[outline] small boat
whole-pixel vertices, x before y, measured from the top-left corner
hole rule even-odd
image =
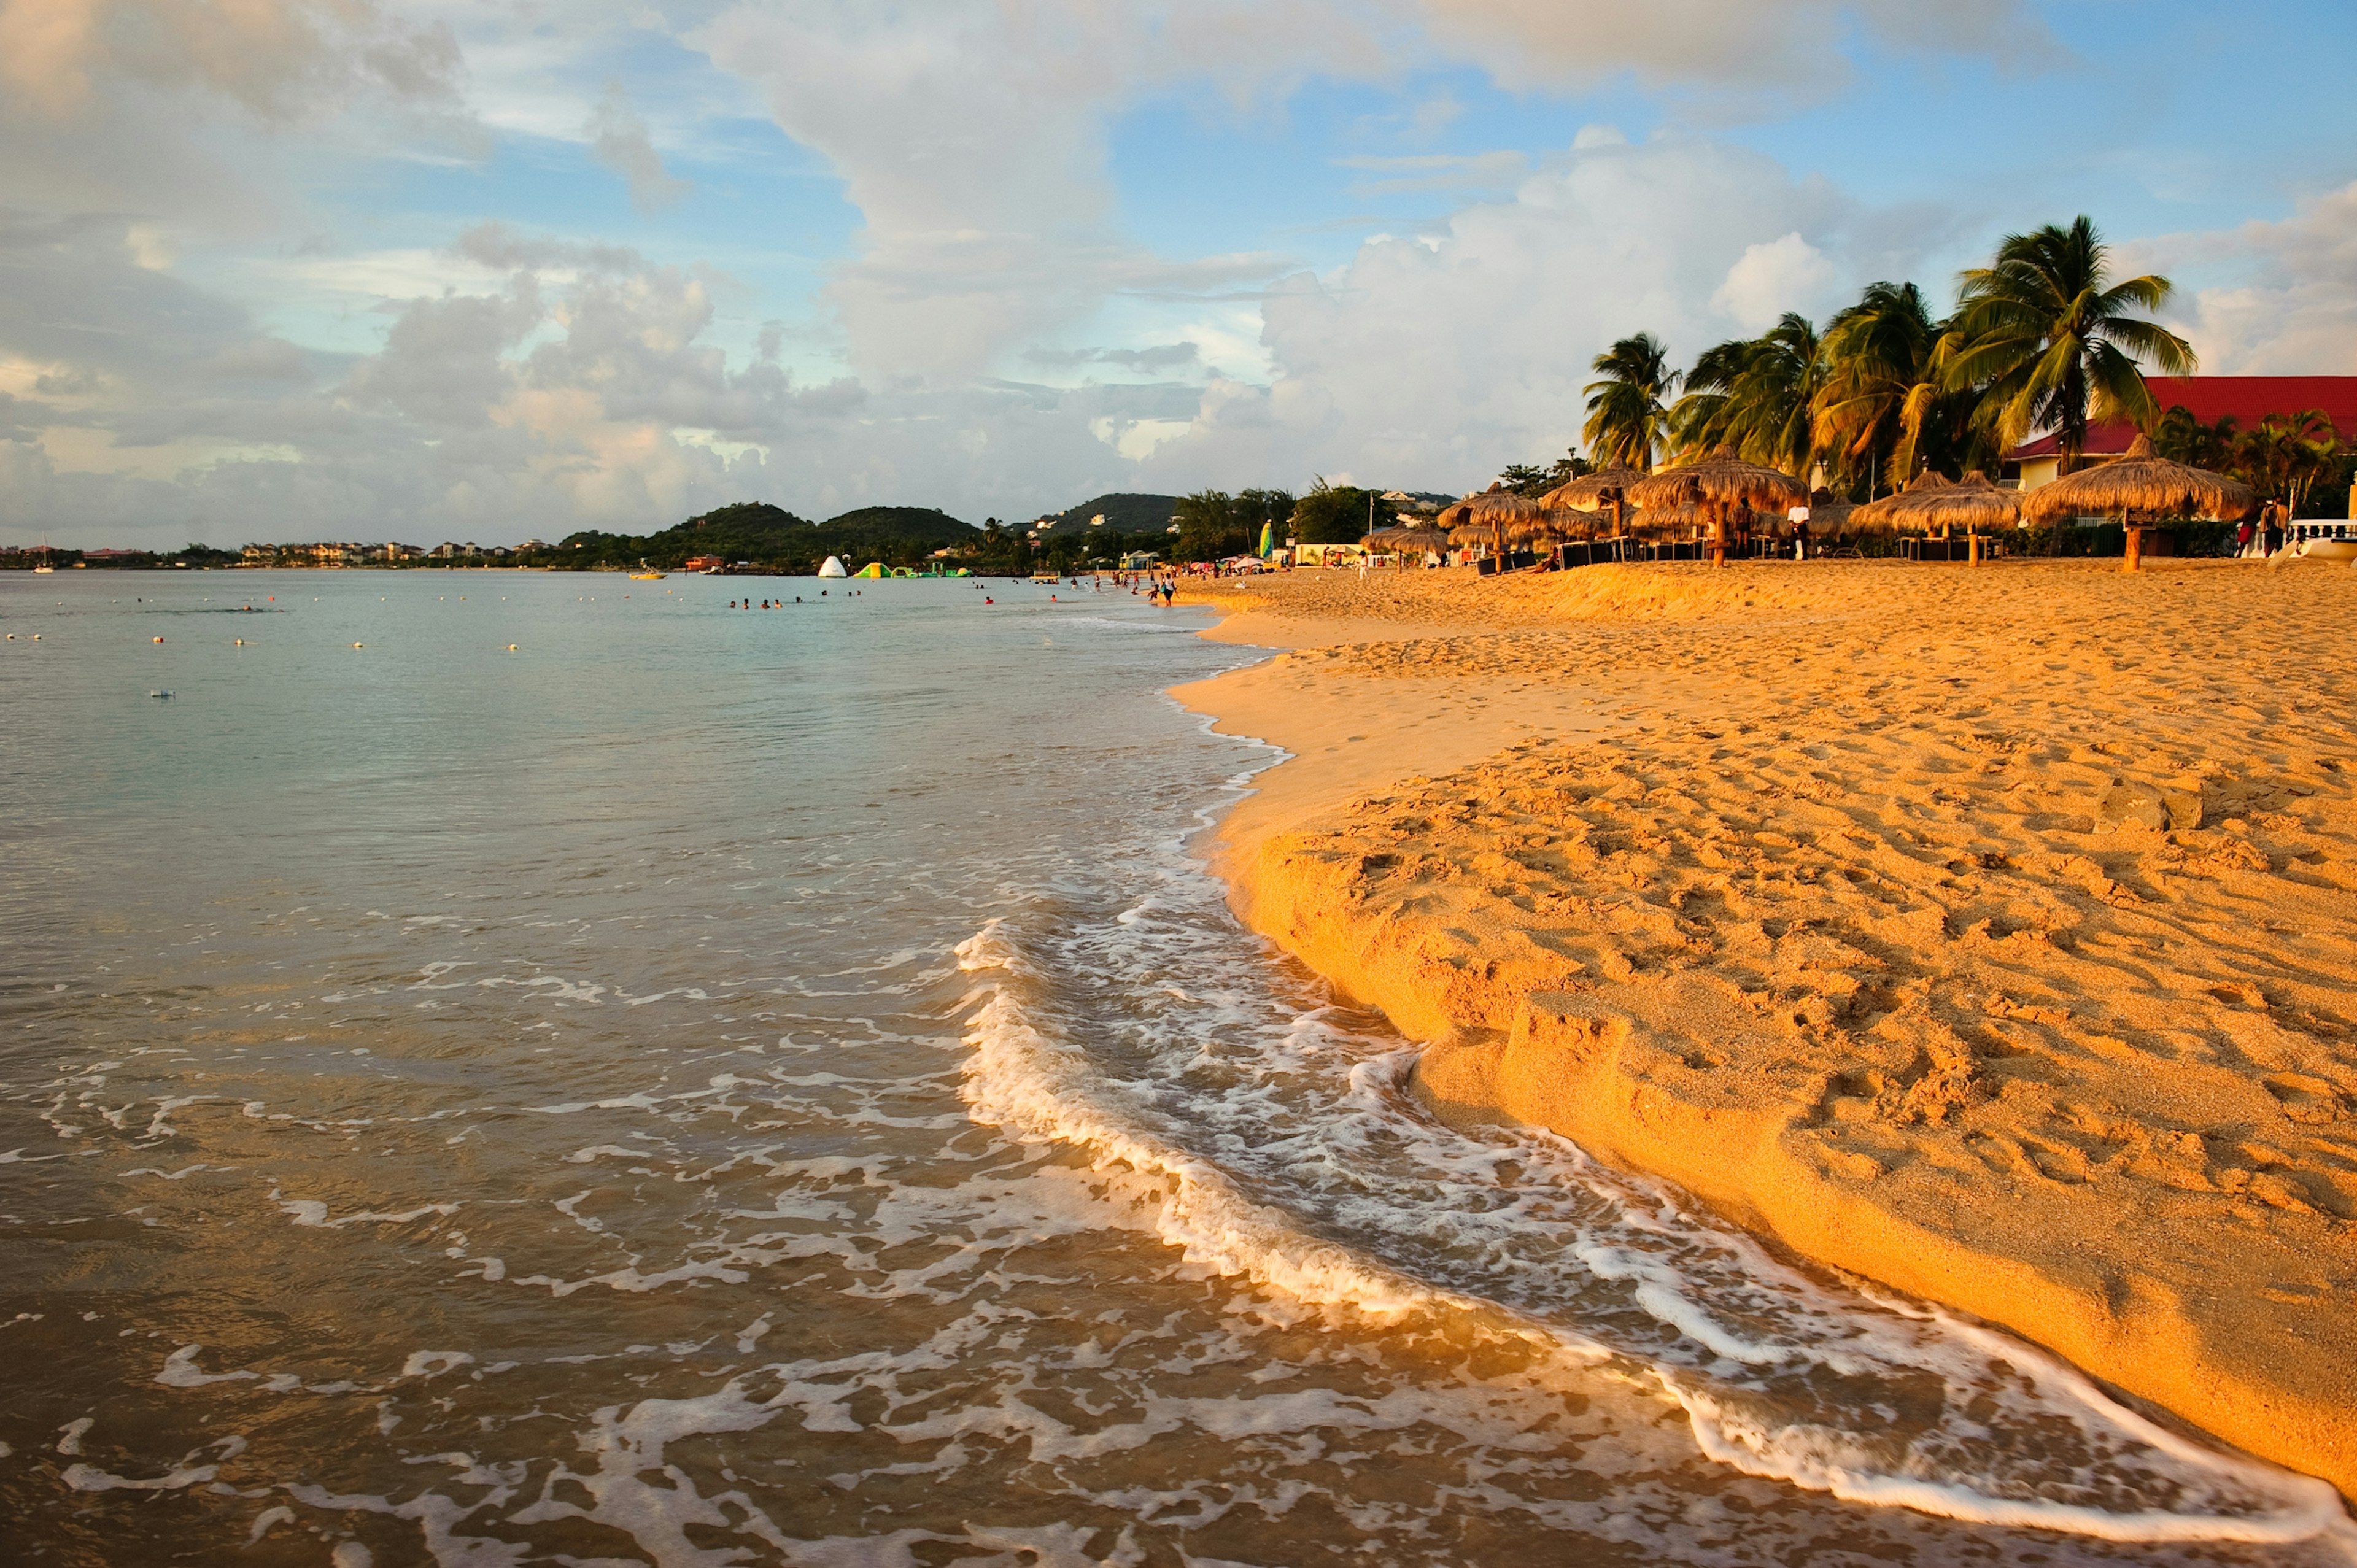
[[[41,563],[33,568],[35,575],[53,575],[56,568],[48,562],[49,546],[45,535],[43,544],[41,548],[42,557]]]
[[[663,579],[667,574],[651,568],[642,557],[640,565],[640,569],[629,575],[631,580],[648,581]]]
[[[2357,561],[2357,521],[2296,521],[2289,525],[2290,538],[2286,542],[2292,553],[2302,557],[2323,560]]]

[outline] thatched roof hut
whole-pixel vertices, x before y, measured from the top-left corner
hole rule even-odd
[[[1857,506],[1849,517],[1849,525],[1854,531],[1893,532],[1900,522],[1898,507],[1908,499],[1947,488],[1952,482],[1935,469],[1927,468],[1913,478],[1900,492]]]
[[[1474,498],[1469,504],[1471,521],[1482,524],[1500,525],[1532,521],[1539,515],[1541,508],[1538,502],[1516,492],[1496,489]]]
[[[2120,515],[2174,516],[2188,512],[2233,521],[2252,515],[2259,502],[2250,488],[2222,475],[2158,457],[2147,437],[2139,435],[2124,457],[2067,475],[2028,494],[2022,510],[2033,522],[2047,523],[2072,517]]]
[[[1961,527],[1968,532],[2010,529],[2019,521],[2022,508],[2019,494],[1995,487],[1979,470],[1974,470],[1960,482],[1896,498],[1890,510],[1902,526],[1939,531],[1944,537],[1953,528]]]
[[[1550,544],[1562,541],[1587,537],[1598,521],[1593,514],[1542,506],[1533,517],[1514,521],[1504,525],[1503,533],[1506,543],[1518,546],[1537,543]]]
[[[1607,503],[1603,498],[1607,490],[1625,490],[1646,477],[1641,471],[1615,461],[1599,470],[1572,480],[1540,497],[1541,507],[1590,512],[1601,510]]]
[[[1722,447],[1700,461],[1658,472],[1628,487],[1628,499],[1643,507],[1676,506],[1691,499],[1727,503],[1738,503],[1781,513],[1792,505],[1806,503],[1810,492],[1803,482],[1778,470],[1742,460],[1731,447]]]
[[[1418,553],[1447,549],[1450,542],[1449,534],[1435,528],[1399,526],[1376,530],[1365,537],[1361,545],[1371,551],[1392,553]]]
[[[1819,504],[1812,501],[1810,525],[1811,534],[1821,539],[1851,531],[1857,507],[1849,501],[1836,498]]]
[[[1469,501],[1460,501],[1445,508],[1438,512],[1433,522],[1434,527],[1444,532],[1453,531],[1470,521],[1471,511]]]

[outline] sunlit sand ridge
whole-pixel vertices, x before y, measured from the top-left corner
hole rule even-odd
[[[1308,574],[1206,591],[1238,612],[1221,635],[1296,651],[1181,693],[1230,728],[1296,752],[1226,823],[1222,854],[1250,922],[1428,1046],[1415,1071],[1418,1092],[1446,1117],[1546,1124],[1609,1162],[1668,1177],[1794,1251],[1995,1321],[2252,1452],[2357,1490],[2357,839],[2349,812],[2357,688],[2342,647],[2354,583],[2345,567],[2172,564],[2141,574],[2049,563],[1965,568],[1780,562],[1729,568],[1603,568],[1499,583],[1451,573]]]

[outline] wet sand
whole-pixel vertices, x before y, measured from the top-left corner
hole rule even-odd
[[[1222,826],[1220,865],[1248,922],[1426,1046],[1415,1082],[1441,1116],[1544,1124],[1611,1163],[1665,1177],[1797,1254],[1998,1323],[2203,1430],[2357,1493],[2357,662],[2347,656],[2357,574],[2337,564],[2155,563],[2133,577],[2113,564],[2014,563],[1970,568],[1876,563],[1610,567],[1495,582],[1459,573],[1307,572],[1187,594],[1232,612],[1214,635],[1291,651],[1178,693],[1229,730],[1294,752]]]

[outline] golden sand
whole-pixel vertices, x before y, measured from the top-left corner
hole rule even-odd
[[[1618,567],[1485,582],[1467,573],[1300,573],[1191,595],[1236,611],[1216,635],[1295,651],[1180,693],[1222,724],[1295,752],[1223,825],[1222,865],[1246,920],[1426,1046],[1417,1089],[1441,1115],[1544,1124],[1609,1161],[1663,1176],[1798,1253],[1997,1322],[2231,1442],[2357,1493],[2357,573],[2338,565],[2008,564],[1971,568],[1873,563]]]

